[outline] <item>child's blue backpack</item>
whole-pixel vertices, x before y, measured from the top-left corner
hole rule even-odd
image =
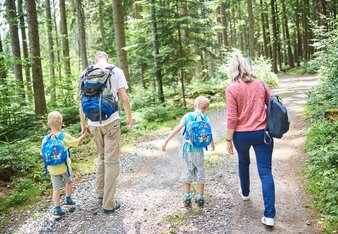
[[[185,140],[186,140],[190,141],[193,146],[198,147],[205,147],[207,151],[207,146],[211,143],[212,139],[212,133],[210,124],[206,121],[206,115],[199,115],[194,118],[195,117],[191,114],[193,113],[188,113],[189,120],[185,130],[184,130],[183,134],[185,134]],[[200,120],[197,119],[199,118]]]
[[[45,136],[45,141],[42,146],[42,157],[44,165],[46,171],[46,175],[48,173],[47,168],[49,166],[54,166],[62,164],[65,164],[67,167],[67,171],[70,176],[70,174],[69,169],[67,163],[67,159],[69,155],[69,153],[66,148],[64,143],[62,140],[64,136],[64,132],[60,132],[59,136],[52,134]],[[51,139],[52,137],[53,135],[56,139]]]

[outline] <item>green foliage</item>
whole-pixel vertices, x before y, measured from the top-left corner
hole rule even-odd
[[[328,110],[333,109],[337,109],[338,105],[337,95],[338,91],[337,83],[338,81],[338,59],[337,52],[338,38],[337,27],[333,27],[336,29],[332,32],[328,32],[321,28],[315,29],[316,37],[315,47],[319,50],[315,53],[316,57],[313,61],[314,67],[319,67],[321,82],[319,86],[309,93],[309,97],[306,109],[306,114],[310,124],[306,137],[305,148],[309,156],[306,166],[307,178],[307,187],[309,192],[313,195],[315,203],[324,216],[324,227],[326,232],[330,233],[337,229],[338,217],[338,195],[337,191],[338,179],[337,175],[338,171],[338,159],[337,155],[338,149],[338,141],[337,137],[338,129],[338,124],[337,120],[326,120],[324,113]]]
[[[10,181],[11,177],[14,177],[18,175],[23,176],[27,175],[34,169],[36,164],[39,159],[39,152],[35,149],[28,144],[30,144],[28,140],[24,140],[16,142],[3,142],[0,146],[0,176],[1,180],[6,181]]]
[[[3,199],[1,203],[0,204],[0,214],[4,214],[8,212],[8,210],[20,207],[24,207],[31,204],[41,200],[41,196],[49,185],[50,184],[46,182],[42,183],[36,183],[33,179],[29,178],[21,178],[16,181],[15,190],[11,195]]]
[[[177,107],[179,106],[160,105],[156,105],[158,106],[149,107],[143,111],[143,119],[144,119],[149,122],[162,122],[167,120],[176,119],[180,119],[187,111],[188,113],[188,109]]]
[[[252,69],[253,73],[257,76],[258,79],[264,80],[264,82],[270,86],[274,86],[278,84],[278,78],[276,74],[272,72],[271,71],[272,67],[271,60],[263,57],[256,58],[252,65]]]

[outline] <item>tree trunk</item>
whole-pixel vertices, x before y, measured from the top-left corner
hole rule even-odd
[[[45,114],[47,111],[45,98],[42,69],[40,54],[40,49],[39,36],[38,25],[35,0],[26,0],[27,17],[28,25],[29,42],[30,52],[32,60],[32,71],[33,83],[34,93],[35,111],[36,117],[40,117]]]
[[[300,65],[300,61],[302,57],[302,38],[300,24],[300,18],[301,10],[299,4],[299,0],[296,0],[296,12],[295,21],[297,33],[297,56],[295,56],[296,58],[298,68]]]
[[[184,28],[183,30],[179,24],[178,28],[178,32],[179,48],[180,56],[183,57],[183,43],[187,38],[187,32]],[[186,107],[185,90],[185,84],[184,86],[185,78],[185,74],[183,68],[184,67],[180,67],[180,76],[181,86],[183,101],[183,106]],[[183,1],[182,5],[179,6],[178,0],[176,0],[177,12],[177,14],[181,17],[185,17],[187,14],[187,8],[184,1]]]
[[[237,29],[236,21],[237,21],[235,13],[236,11],[235,12],[235,7],[238,5],[234,4],[232,8],[232,18],[233,16],[232,20],[233,24],[231,25],[233,26],[232,29],[232,47],[237,47],[237,36],[236,33],[237,35],[236,27]]]
[[[50,0],[46,0],[45,2],[46,12],[46,18],[48,43],[49,63],[50,86],[51,85],[50,91],[51,101],[54,106],[56,102],[56,87],[55,72],[54,68],[55,66],[54,47],[53,39],[52,22]]]
[[[159,50],[158,31],[157,27],[156,10],[155,0],[151,0],[152,14],[152,23],[153,31],[152,29],[154,48],[153,54],[154,58],[154,65],[156,73],[157,86],[158,92],[158,97],[160,101],[160,102],[164,102],[164,97],[163,86],[161,69],[159,63],[158,58],[159,54]]]
[[[310,60],[309,59],[308,53],[309,55],[308,48],[308,19],[307,10],[309,2],[308,0],[304,0],[304,2],[302,14],[303,31],[303,45],[304,51],[303,56],[306,61]]]
[[[279,68],[281,68],[278,70],[282,71],[283,70],[282,63],[282,55],[281,48],[280,31],[280,19],[278,14],[274,15],[276,16],[276,29],[277,45],[277,52]],[[275,11],[276,13],[280,12],[278,10],[278,4],[275,4]]]
[[[272,53],[272,46],[270,32],[269,16],[268,11],[268,3],[265,1],[263,2],[264,6],[264,18],[266,27],[266,31],[268,47],[268,57],[272,59],[273,58]]]
[[[273,61],[272,66],[273,72],[277,73],[278,72],[277,65],[277,29],[276,24],[275,7],[275,0],[271,0],[270,5],[271,3],[271,13],[272,27],[273,31],[272,40],[273,43],[272,56]]]
[[[32,93],[33,95],[31,76],[30,71],[30,67],[28,55],[27,39],[26,34],[26,29],[25,25],[24,16],[23,5],[22,0],[18,0],[18,10],[20,27],[22,39],[22,47],[24,62],[24,66],[26,81],[27,96],[30,103],[33,99]]]
[[[81,59],[82,69],[84,70],[88,65],[87,53],[86,46],[86,42],[85,25],[84,14],[82,4],[82,0],[77,0],[75,1],[76,5],[76,11],[78,28],[79,44],[79,48]]]
[[[124,48],[126,45],[125,38],[124,21],[124,17],[122,5],[122,1],[120,0],[113,0],[113,18],[114,20],[115,38],[117,48],[117,52],[119,63],[119,65],[124,72],[126,78],[129,86],[129,92],[131,92],[131,86],[129,78],[128,65],[127,52]]]
[[[181,4],[179,5],[179,9],[178,14],[182,17],[186,17],[188,15],[187,4],[186,6],[186,1],[180,0]],[[181,34],[181,38],[183,42],[187,40],[188,36],[188,34],[187,27],[185,26],[180,26]],[[176,0],[176,4],[178,4],[177,2]]]
[[[223,44],[224,48],[227,48],[229,46],[228,41],[228,35],[227,31],[228,29],[227,24],[227,20],[225,12],[226,8],[227,8],[226,3],[222,3],[221,6],[221,24],[223,28],[222,33]]]
[[[254,44],[255,40],[254,35],[254,22],[253,15],[252,0],[247,0],[248,19],[249,21],[249,55],[252,59],[255,55],[254,50]]]
[[[65,82],[69,83],[68,84],[67,87],[68,87],[67,91],[66,100],[65,99],[67,106],[73,99],[72,83],[71,74],[71,68],[70,64],[69,47],[68,37],[67,24],[67,17],[66,13],[65,0],[59,0],[60,14],[60,25],[61,41],[63,53],[64,66]]]
[[[0,34],[0,85],[4,85],[4,88],[7,88],[6,83],[7,76],[7,72],[5,64],[5,59],[3,53],[3,48],[1,36]]]
[[[105,40],[106,36],[105,38],[104,23],[104,15],[102,7],[103,3],[103,1],[101,0],[99,0],[98,7],[99,7],[98,12],[99,10],[99,24],[101,36],[102,49],[100,50],[106,51]]]
[[[283,6],[283,10],[285,33],[287,43],[288,57],[288,63],[291,69],[295,67],[294,64],[293,57],[292,53],[291,40],[288,27],[288,21],[287,17],[286,10],[285,0],[282,1]]]
[[[21,60],[20,45],[18,31],[17,15],[16,12],[15,1],[11,0],[6,0],[6,15],[9,26],[9,30],[11,42],[11,46],[13,58],[15,59],[14,69],[16,82],[17,83],[16,90],[16,94],[22,98],[25,99],[24,88],[23,80],[22,67]]]
[[[52,0],[53,4],[53,20],[55,35],[54,33],[55,38],[56,50],[56,67],[55,65],[57,72],[57,76],[59,79],[59,80],[61,84],[62,77],[61,72],[62,74],[61,67],[60,54],[59,47],[60,49],[59,45],[58,30],[58,26],[56,18],[56,9],[55,0]],[[61,93],[63,93],[63,90],[60,90]]]
[[[264,55],[267,59],[269,57],[268,48],[268,41],[266,32],[265,17],[265,8],[263,4],[263,2],[264,1],[260,0],[261,16],[261,21],[263,36],[264,51]]]

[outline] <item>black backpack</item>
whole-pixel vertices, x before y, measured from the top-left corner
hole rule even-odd
[[[118,110],[118,104],[115,97],[111,91],[111,84],[110,77],[113,76],[113,70],[115,66],[108,67],[103,69],[98,67],[90,66],[85,69],[85,71],[81,76],[79,85],[81,102],[83,111],[86,117],[92,121],[98,121],[107,120],[112,114]]]
[[[267,106],[267,115],[266,132],[265,136],[264,141],[267,144],[271,143],[272,140],[271,137],[278,138],[282,138],[283,134],[287,132],[289,130],[290,120],[288,114],[287,109],[283,104],[282,100],[279,96],[275,95],[271,95],[269,99],[269,102]],[[266,94],[268,93],[265,85],[263,81],[262,81]]]

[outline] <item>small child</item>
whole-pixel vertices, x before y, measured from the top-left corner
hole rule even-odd
[[[185,191],[184,200],[184,207],[191,207],[191,196],[190,192],[191,188],[191,184],[194,179],[198,184],[198,193],[195,197],[195,202],[199,207],[203,207],[204,203],[204,185],[206,181],[205,177],[204,160],[204,154],[203,147],[196,147],[186,140],[185,140],[183,144],[183,170],[181,178],[182,182],[184,182]],[[205,114],[209,106],[209,99],[203,96],[200,96],[195,99],[194,104],[195,112],[190,112],[185,114],[182,118],[180,123],[174,128],[165,140],[162,146],[162,150],[166,152],[166,147],[170,139],[172,139],[184,126],[186,129],[190,120],[190,115],[194,116],[194,120],[197,116],[202,116],[204,121],[207,121],[210,125],[210,120]],[[215,148],[214,141],[212,140],[210,144],[212,152]]]
[[[71,161],[69,157],[67,159],[67,166],[63,164],[52,166],[48,166],[47,168],[50,174],[53,187],[53,196],[54,210],[53,215],[56,220],[60,219],[64,214],[60,205],[60,188],[62,187],[63,181],[66,183],[66,201],[65,206],[74,207],[75,203],[72,199],[71,196],[73,188],[73,181],[71,167],[70,168]],[[47,137],[51,136],[53,140],[54,139],[60,135],[62,124],[63,117],[58,111],[54,111],[48,114],[48,127],[51,128],[50,134],[47,135]],[[76,147],[80,145],[85,137],[87,133],[87,128],[84,133],[78,138],[73,137],[66,132],[62,140],[67,149],[70,147]],[[46,141],[46,137],[42,140],[42,145]],[[68,171],[66,170],[68,165]]]

